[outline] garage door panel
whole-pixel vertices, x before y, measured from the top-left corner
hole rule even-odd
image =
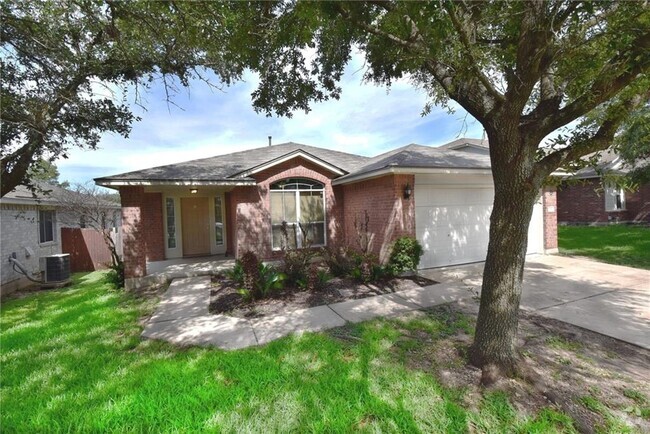
[[[494,194],[492,186],[487,184],[485,188],[454,188],[446,186],[421,185],[416,182],[415,195],[416,236],[425,250],[419,267],[427,268],[483,261],[486,255],[489,237],[490,218]],[[528,253],[541,252],[543,244],[542,204],[540,200],[535,206],[529,232],[529,244]]]

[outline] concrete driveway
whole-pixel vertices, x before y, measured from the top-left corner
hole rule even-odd
[[[536,255],[528,257],[525,269],[521,308],[534,311],[541,315],[559,320],[650,349],[650,271],[602,263],[584,258],[568,257],[552,255]],[[480,291],[483,263],[458,267],[434,270],[423,270],[421,274],[440,282],[459,281]]]

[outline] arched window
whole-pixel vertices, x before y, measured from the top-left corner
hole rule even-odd
[[[325,217],[324,185],[320,182],[304,178],[289,178],[270,185],[270,201],[272,225],[272,241],[274,249],[279,249],[283,247],[296,248],[325,245]]]

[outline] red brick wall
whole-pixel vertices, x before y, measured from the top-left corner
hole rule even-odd
[[[414,175],[387,175],[381,177],[342,186],[344,203],[343,209],[344,231],[348,245],[359,248],[358,233],[354,226],[355,218],[362,223],[367,209],[369,217],[368,231],[370,235],[370,248],[372,252],[378,255],[381,261],[386,261],[390,253],[392,242],[402,236],[415,236],[414,192],[407,200],[403,198],[404,187],[408,183],[414,191]]]
[[[146,246],[146,256],[148,261],[155,261],[164,260],[165,256],[163,220],[162,193],[145,193],[143,196],[142,208],[143,207],[142,213],[144,225],[144,238]]]
[[[142,211],[142,204],[144,195],[144,191],[143,187],[120,187],[120,193],[122,209],[123,257],[124,261],[126,278],[139,277],[146,275],[146,244],[144,241],[144,227]]]
[[[543,189],[543,209],[544,231],[544,249],[547,250],[558,249],[557,228],[557,195],[555,187],[547,187]]]
[[[245,250],[254,250],[261,258],[270,258],[275,256],[271,244],[271,225],[269,189],[271,184],[283,179],[293,177],[309,178],[323,183],[325,187],[326,219],[328,244],[332,243],[340,234],[340,197],[335,196],[331,183],[334,174],[304,159],[298,157],[253,175],[258,184],[254,187],[237,187],[230,192],[229,212],[231,216],[232,239],[236,240],[233,247],[233,254],[238,258]]]
[[[226,244],[226,255],[235,255],[235,242],[234,244],[235,236],[235,232],[233,222],[235,218],[235,213],[236,209],[233,205],[231,194],[230,192],[225,192],[225,202]]]
[[[558,221],[565,223],[605,223],[618,221],[623,222],[633,221],[638,222],[650,222],[650,184],[645,184],[636,192],[625,191],[625,210],[608,212],[605,211],[605,200],[600,179],[589,179],[580,182],[562,186],[558,188]]]

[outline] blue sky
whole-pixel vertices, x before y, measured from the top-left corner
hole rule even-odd
[[[352,60],[341,83],[343,91],[340,100],[314,104],[308,114],[298,112],[291,118],[269,118],[252,110],[251,95],[257,84],[257,77],[249,72],[244,81],[222,91],[213,89],[198,80],[188,89],[183,89],[173,98],[177,107],[166,103],[163,85],[154,86],[144,98],[146,111],[134,105],[133,112],[143,119],[134,124],[129,138],[108,134],[103,136],[98,151],[74,149],[69,152],[69,158],[56,161],[62,179],[81,184],[95,178],[150,167],[233,152],[267,145],[267,136],[271,135],[275,144],[291,141],[369,156],[411,143],[434,146],[440,145],[462,136],[481,138],[482,126],[460,109],[451,115],[445,108],[436,108],[428,115],[422,118],[421,113],[427,96],[406,80],[395,83],[390,90],[362,82],[362,58],[357,55]]]

